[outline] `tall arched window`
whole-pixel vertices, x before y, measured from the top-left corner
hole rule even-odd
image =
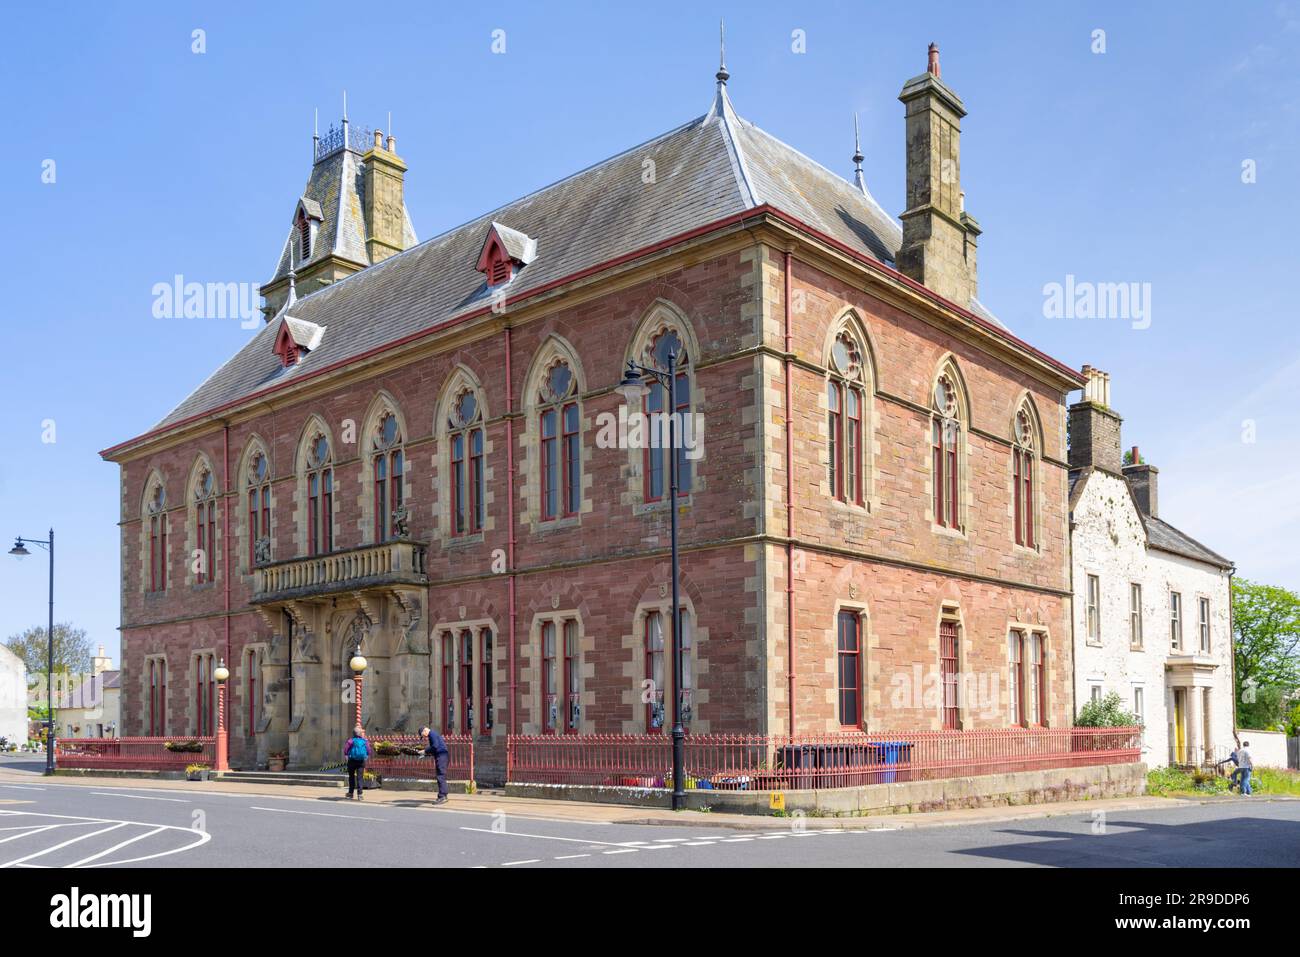
[[[1033,421],[1027,409],[1022,408],[1016,415],[1014,425],[1014,444],[1012,450],[1013,512],[1015,543],[1031,548],[1035,548],[1035,481],[1036,459]]]
[[[403,489],[404,455],[400,430],[396,416],[390,412],[381,419],[374,438],[373,469],[375,540],[381,542],[396,536],[396,515],[404,500]]]
[[[166,554],[167,548],[167,525],[165,491],[161,482],[157,482],[151,492],[146,506],[149,535],[148,557],[149,561],[149,591],[165,591],[167,582]]]
[[[473,391],[465,388],[457,397],[453,404],[449,418],[449,449],[452,507],[452,532],[455,536],[482,531],[485,519],[485,503],[484,431],[481,408]]]
[[[567,362],[558,359],[547,371],[539,391],[538,402],[539,431],[541,448],[540,487],[541,512],[543,521],[578,514],[581,505],[580,412],[576,396],[576,380]]]
[[[828,478],[832,496],[842,501],[860,505],[864,503],[864,424],[866,405],[862,351],[855,338],[846,330],[836,336],[831,348],[830,373],[827,386],[828,426]]]
[[[664,725],[672,721],[670,690],[675,682],[672,675],[672,637],[668,632],[667,613],[652,609],[645,614],[645,678],[652,682],[651,696],[647,703],[646,729],[649,734],[662,732]],[[693,629],[689,611],[684,607],[679,610],[679,619],[682,672],[681,687],[672,692],[677,695],[683,726],[689,730],[693,714],[693,691],[694,687],[692,659]]]
[[[214,477],[210,469],[204,468],[199,475],[194,487],[195,541],[201,560],[195,578],[196,584],[203,584],[212,578],[216,555],[216,489]]]
[[[158,657],[149,657],[148,662],[149,684],[149,699],[148,732],[149,736],[160,736],[166,734],[166,690],[167,676],[165,659]]]
[[[649,502],[663,499],[669,486],[669,461],[667,457],[667,428],[659,426],[662,414],[667,411],[679,416],[676,423],[678,492],[679,496],[689,495],[692,485],[691,461],[686,455],[687,450],[682,441],[682,420],[689,415],[691,408],[691,391],[689,371],[689,358],[681,338],[675,330],[666,327],[653,338],[647,351],[647,363],[662,371],[667,371],[669,355],[675,353],[675,408],[667,410],[667,388],[657,380],[649,384],[649,390],[644,399],[644,409],[649,417],[649,431],[660,438],[660,442],[647,442],[645,453],[645,500]]]
[[[254,736],[262,715],[261,686],[261,670],[263,659],[263,652],[261,648],[254,647],[246,650],[246,692],[247,710],[246,733],[249,738]]]
[[[268,459],[264,452],[257,450],[249,462],[246,476],[248,520],[248,566],[250,570],[257,564],[257,543],[264,538],[269,542],[271,535],[271,523],[270,519],[271,501],[270,471]]]
[[[936,381],[932,401],[931,443],[932,447],[933,510],[935,524],[954,529],[960,529],[960,445],[962,437],[961,404],[955,380],[950,372],[944,371]]]
[[[317,433],[309,446],[307,456],[307,492],[308,554],[318,554],[333,551],[332,517],[333,489],[332,461],[329,440],[322,433]]]

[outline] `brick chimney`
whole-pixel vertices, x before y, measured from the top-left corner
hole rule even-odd
[[[390,135],[385,146],[382,131],[375,129],[373,146],[363,157],[363,213],[367,239],[366,245],[370,263],[376,263],[404,249],[404,177],[407,167],[395,152],[395,139]]]
[[[1069,448],[1068,463],[1071,469],[1092,467],[1118,475],[1124,474],[1121,453],[1121,418],[1110,406],[1110,379],[1108,374],[1085,364],[1081,370],[1087,381],[1082,400],[1068,407]]]
[[[1158,468],[1142,462],[1138,447],[1134,446],[1131,451],[1131,463],[1123,466],[1123,474],[1129,485],[1139,509],[1145,514],[1158,519]]]
[[[929,45],[927,71],[907,81],[898,97],[905,106],[907,210],[901,214],[903,238],[896,264],[901,272],[957,305],[968,309],[977,289],[976,244],[981,231],[977,222],[965,212],[960,177],[960,119],[967,114],[961,100],[940,78],[939,51],[935,44]]]

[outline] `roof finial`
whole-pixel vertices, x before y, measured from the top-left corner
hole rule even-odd
[[[288,288],[285,309],[293,305],[296,301],[296,274],[292,262],[293,257],[292,244],[290,245],[290,267],[288,273]]]
[[[729,77],[729,73],[725,64],[725,20],[720,18],[720,65],[716,77],[720,89],[725,85]]]
[[[319,150],[319,108],[314,108],[313,138],[312,161],[315,162],[317,158]]]
[[[855,169],[854,180],[855,185],[865,194],[866,190],[862,166],[864,157],[860,149],[858,115],[855,111],[854,118],[855,140],[855,151],[853,156],[854,168]]]
[[[933,75],[937,78],[941,77],[939,58],[939,50],[936,43],[930,42],[928,49],[928,55],[927,72]]]
[[[348,119],[347,112],[347,92],[345,88],[343,91],[343,110],[342,121],[346,123]]]

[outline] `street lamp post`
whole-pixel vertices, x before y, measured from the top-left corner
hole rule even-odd
[[[24,545],[32,544],[46,549],[49,555],[49,604],[47,636],[47,715],[48,719],[46,749],[46,775],[54,775],[55,719],[53,692],[54,642],[54,530],[50,528],[48,540],[26,539],[19,536],[9,554],[21,559],[31,554]]]
[[[362,705],[364,672],[369,662],[360,654],[360,643],[358,643],[353,656],[348,663],[354,675],[355,709],[355,726],[362,726]]]
[[[640,399],[648,389],[644,380],[650,378],[665,386],[667,394],[665,407],[668,419],[669,503],[671,537],[671,576],[672,580],[671,647],[673,687],[672,768],[673,773],[672,810],[682,810],[685,805],[684,776],[684,745],[685,733],[682,721],[682,655],[680,632],[678,505],[678,473],[676,427],[676,373],[677,351],[670,345],[666,358],[666,371],[640,365],[629,358],[625,375],[618,388],[630,404]]]
[[[225,719],[225,702],[226,684],[230,673],[222,658],[214,672],[214,677],[217,683],[218,699],[217,704],[218,710],[216,736],[216,771],[229,771],[228,754],[228,735]]]

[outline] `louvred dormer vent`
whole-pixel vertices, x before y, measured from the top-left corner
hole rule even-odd
[[[324,328],[316,324],[284,315],[281,321],[280,327],[276,335],[273,351],[278,356],[283,367],[290,367],[297,364],[306,354],[318,346],[323,336]]]
[[[492,288],[510,282],[519,271],[536,257],[536,241],[519,231],[493,221],[484,242],[476,268],[486,276],[488,288]]]

